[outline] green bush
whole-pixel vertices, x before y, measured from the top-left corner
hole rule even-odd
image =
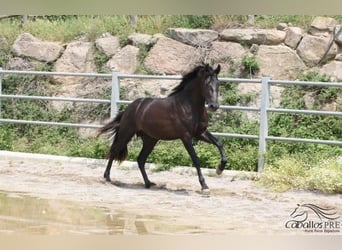
[[[211,27],[213,23],[213,16],[209,15],[185,15],[181,16],[178,16],[174,22],[175,26],[179,27],[190,28],[200,28],[207,29]]]
[[[284,157],[277,160],[271,165],[266,166],[263,173],[259,176],[258,183],[274,191],[285,191],[291,189],[301,189],[318,190],[327,193],[342,193],[342,164],[341,159],[334,157],[327,160],[322,160],[322,159],[315,164],[308,164],[301,159]]]
[[[10,49],[8,49],[0,47],[0,66],[1,68],[5,68],[5,66],[9,60],[11,55],[10,54]]]
[[[12,150],[13,144],[13,136],[12,131],[9,126],[10,125],[1,124],[0,129],[0,150]]]
[[[255,56],[249,56],[245,55],[242,59],[242,64],[244,68],[244,75],[251,76],[255,75],[260,69],[260,68]]]
[[[103,70],[105,63],[106,65],[106,62],[111,58],[104,53],[98,50],[97,49],[94,57],[94,60],[96,67],[98,73],[106,73],[104,69]]]
[[[108,140],[93,138],[84,138],[82,139],[78,138],[76,139],[70,143],[69,149],[67,153],[68,156],[94,158],[105,159],[108,151],[109,149],[109,145]]]
[[[312,115],[302,114],[291,114],[273,113],[270,118],[269,134],[273,136],[295,137],[328,140],[341,140],[342,136],[342,122],[340,118],[336,116]],[[309,86],[286,86],[283,92],[281,103],[281,107],[292,109],[308,109],[304,99],[305,94],[309,92],[314,100],[313,109],[321,109],[323,105],[337,100],[339,94],[337,88]],[[301,155],[303,159],[315,163],[324,155],[326,157],[331,157],[335,155],[341,155],[342,151],[340,147],[317,144],[301,143],[284,143],[274,142],[276,143],[269,143],[268,161],[272,162],[276,156],[283,154]],[[315,81],[326,82],[331,80],[325,75],[321,75],[315,72],[308,72],[299,78],[303,81]]]

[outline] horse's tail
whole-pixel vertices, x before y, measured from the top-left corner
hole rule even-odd
[[[119,129],[121,119],[124,112],[124,111],[120,112],[119,112],[117,116],[113,119],[100,128],[99,127],[97,136],[101,136],[100,135],[105,133],[110,132],[111,135],[113,135],[117,133]]]
[[[118,114],[118,115],[113,119],[107,123],[102,127],[98,130],[98,136],[104,133],[108,132],[112,136],[110,137],[114,136],[114,139],[111,147],[110,150],[107,155],[107,158],[111,158],[116,161],[120,164],[122,162],[127,159],[128,153],[127,145],[128,143],[135,133],[135,131],[133,131],[127,137],[125,133],[130,132],[132,131],[127,131],[123,130],[121,135],[119,139],[120,124],[124,111],[119,113]]]

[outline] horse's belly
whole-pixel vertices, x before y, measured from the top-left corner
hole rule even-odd
[[[153,119],[150,120],[145,122],[141,128],[141,132],[142,131],[149,136],[156,139],[163,140],[172,140],[180,138],[180,133],[176,130],[171,122],[167,122],[167,125],[165,121],[159,122]]]

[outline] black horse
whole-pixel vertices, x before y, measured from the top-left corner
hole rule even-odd
[[[218,89],[219,81],[217,77],[220,71],[220,64],[215,70],[207,64],[195,67],[192,71],[183,76],[182,80],[179,85],[174,88],[172,93],[167,98],[140,98],[131,103],[123,112],[121,112],[112,120],[99,129],[99,135],[108,132],[115,136],[108,155],[108,163],[103,177],[110,182],[110,170],[114,159],[120,163],[126,159],[128,154],[127,144],[135,134],[142,139],[143,143],[142,149],[137,159],[138,164],[145,183],[145,187],[148,188],[154,184],[149,180],[145,170],[145,163],[148,156],[152,151],[158,140],[171,140],[180,139],[183,143],[192,160],[197,171],[202,190],[209,189],[201,172],[199,159],[195,152],[192,142],[192,139],[204,141],[216,145],[220,152],[221,156],[221,162],[216,171],[220,175],[225,167],[227,160],[223,147],[220,141],[207,130],[208,122],[208,117],[205,103],[207,103],[209,110],[215,111],[219,108],[218,99]]]

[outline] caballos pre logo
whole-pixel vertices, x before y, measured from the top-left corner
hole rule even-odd
[[[297,206],[294,210],[290,215],[291,219],[288,220],[285,224],[285,228],[291,229],[302,230],[305,232],[326,233],[337,233],[341,232],[342,228],[342,220],[340,220],[341,216],[338,215],[336,209],[332,208],[325,208],[312,204],[297,204]]]

